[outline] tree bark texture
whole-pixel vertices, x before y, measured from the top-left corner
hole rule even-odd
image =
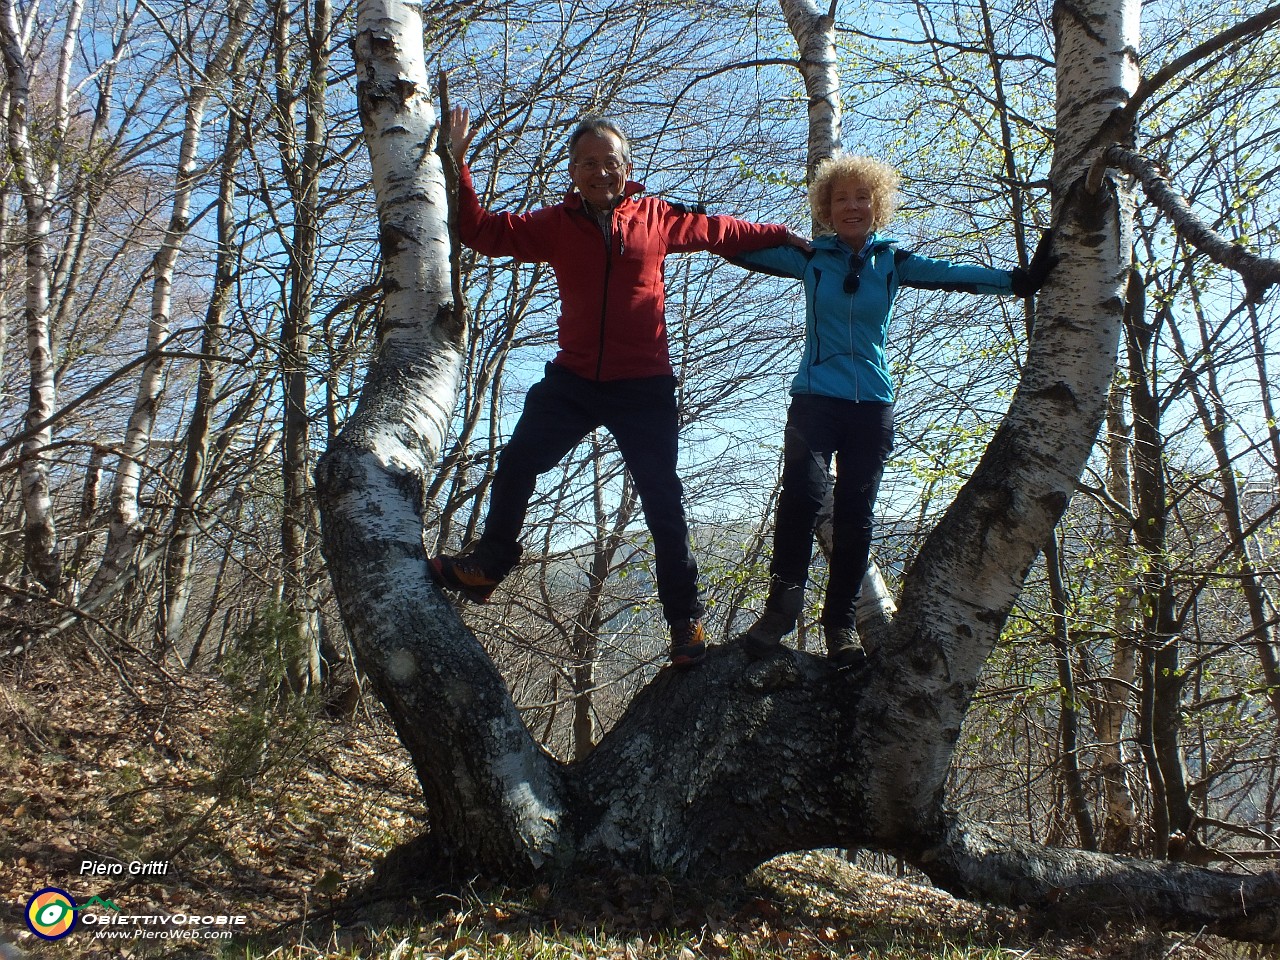
[[[307,404],[312,314],[315,298],[315,274],[320,237],[320,177],[326,137],[326,102],[332,15],[328,0],[313,0],[310,17],[301,9],[307,69],[304,95],[304,143],[299,147],[293,106],[292,55],[293,9],[283,2],[276,7],[277,69],[276,77],[278,134],[284,178],[289,186],[294,221],[289,238],[288,301],[280,336],[280,364],[283,389],[281,552],[282,605],[297,626],[298,647],[288,655],[287,673],[293,691],[301,693],[320,683],[320,639],[308,561],[315,515],[310,493],[309,418]]]
[[[563,859],[562,831],[566,810],[552,762],[528,733],[494,665],[428,577],[422,541],[422,501],[426,478],[436,463],[454,406],[465,339],[465,309],[452,292],[446,191],[441,163],[433,151],[435,119],[425,72],[420,7],[397,0],[361,0],[355,40],[359,107],[371,156],[385,266],[380,341],[357,410],[323,458],[317,472],[325,551],[336,593],[361,666],[392,713],[421,777],[440,849],[486,870],[519,874]]]
[[[1132,717],[1131,697],[1136,671],[1135,627],[1140,611],[1135,591],[1125,588],[1116,593],[1114,601],[1112,654],[1109,672],[1102,680],[1101,695],[1089,700],[1094,727],[1097,733],[1098,766],[1102,774],[1104,803],[1102,849],[1108,853],[1126,852],[1133,846],[1138,815],[1129,779],[1125,722]],[[1118,379],[1113,385],[1107,408],[1107,493],[1126,517],[1132,516],[1132,488],[1128,449],[1132,428],[1124,416],[1124,389]],[[1114,549],[1130,564],[1133,548],[1131,523],[1113,515],[1109,527]]]
[[[1280,872],[1250,875],[1073,850],[1043,848],[996,836],[983,827],[954,823],[948,831],[946,844],[922,857],[920,865],[938,884],[958,895],[980,900],[1033,904],[1044,908],[1058,923],[1090,928],[1105,918],[1119,922],[1140,922],[1156,928],[1208,932],[1223,936],[1266,943],[1280,943]]]
[[[808,141],[806,165],[806,182],[811,181],[818,163],[834,154],[841,146],[842,103],[840,93],[840,80],[835,43],[834,3],[826,13],[812,0],[780,0],[783,13],[800,52],[799,67],[808,97]]]
[[[1104,152],[1106,161],[1138,178],[1152,203],[1172,222],[1180,236],[1216,262],[1240,274],[1245,283],[1247,300],[1252,303],[1259,301],[1266,290],[1280,281],[1280,261],[1262,257],[1220,235],[1194,214],[1184,198],[1173,189],[1161,171],[1152,163],[1134,151],[1115,145]]]
[[[200,503],[204,495],[209,470],[212,428],[227,312],[235,278],[235,227],[236,165],[245,146],[238,121],[230,125],[222,156],[217,205],[217,251],[215,260],[214,281],[204,319],[195,395],[185,441],[185,452],[166,552],[162,602],[157,632],[161,648],[167,651],[177,649],[182,638],[192,587],[192,568],[201,519]],[[239,86],[244,66],[242,53],[235,58],[230,73],[233,89]]]

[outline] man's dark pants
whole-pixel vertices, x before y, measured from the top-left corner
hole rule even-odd
[[[817,521],[829,481],[829,467],[834,454],[837,466],[833,519],[833,552],[829,560],[828,583],[822,618],[825,627],[838,629],[855,626],[855,606],[868,565],[873,531],[873,510],[885,464],[893,445],[893,404],[853,401],[802,393],[793,397],[784,434],[783,485],[777,508],[769,607],[794,618],[799,612],[803,586],[807,579]]]
[[[674,376],[667,376],[592,382],[549,362],[544,379],[529,389],[523,411],[509,442],[498,459],[483,536],[485,544],[514,563],[520,554],[518,540],[538,476],[554,467],[592,430],[603,426],[612,435],[631,474],[654,545],[658,594],[668,623],[701,617],[704,611],[698,592],[698,572],[691,548],[682,500],[683,488],[677,474],[678,422]]]

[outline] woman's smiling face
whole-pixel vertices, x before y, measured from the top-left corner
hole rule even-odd
[[[840,238],[854,250],[860,250],[874,226],[874,209],[872,189],[860,181],[852,179],[840,179],[832,186],[830,204],[830,224]]]

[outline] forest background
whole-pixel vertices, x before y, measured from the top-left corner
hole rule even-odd
[[[175,677],[230,676],[272,649],[291,693],[355,716],[361,692],[322,558],[311,471],[352,412],[378,326],[379,236],[348,51],[355,8],[240,1],[214,11],[148,1],[111,7],[73,3],[2,4],[8,175],[0,188],[0,483],[4,484],[0,563],[9,669],[47,655],[147,662]],[[1247,302],[1241,281],[1190,251],[1154,213],[1139,210],[1134,254],[1143,296],[1129,318],[1104,433],[1073,501],[1006,628],[966,723],[950,786],[950,802],[1031,841],[1209,863],[1273,864],[1280,847],[1280,768],[1274,548],[1280,437],[1268,373],[1275,356],[1273,304]],[[806,100],[782,12],[767,4],[440,4],[425,10],[426,46],[449,74],[451,95],[483,120],[472,163],[489,206],[522,211],[556,200],[566,186],[566,132],[587,111],[619,117],[631,135],[638,174],[652,192],[805,229]],[[896,3],[836,11],[847,148],[887,158],[907,175],[895,235],[929,255],[1014,266],[1048,220],[1045,177],[1053,143],[1053,43],[1048,5]],[[531,559],[490,605],[464,614],[499,666],[530,730],[558,757],[584,757],[663,662],[665,638],[653,601],[649,544],[617,453],[601,433],[543,479],[526,538]],[[798,353],[803,306],[792,288],[692,255],[668,263],[668,310],[684,415],[682,468],[717,639],[732,637],[762,596],[787,385]],[[976,461],[1006,408],[1025,356],[1028,319],[1018,302],[905,292],[890,342],[899,391],[897,448],[882,492],[876,558],[891,587]],[[1146,151],[1202,218],[1236,243],[1269,256],[1276,234],[1276,37],[1266,32],[1183,74],[1138,116]],[[430,552],[474,536],[495,457],[554,342],[555,295],[547,270],[482,258],[463,262],[475,324],[449,444],[426,497]],[[1142,6],[1143,59],[1156,67],[1262,7],[1156,3]],[[807,617],[796,644],[813,645]]]

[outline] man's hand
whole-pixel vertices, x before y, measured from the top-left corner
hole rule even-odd
[[[451,107],[447,130],[454,158],[459,168],[465,165],[467,152],[477,131],[471,127],[469,111],[466,107]]]

